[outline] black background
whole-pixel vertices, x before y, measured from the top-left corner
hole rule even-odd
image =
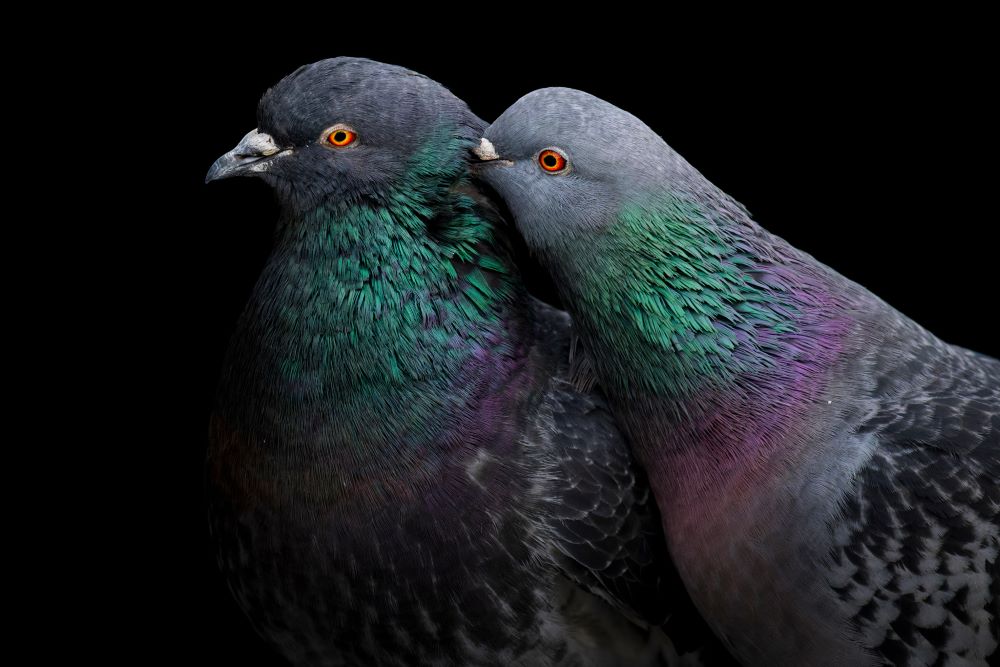
[[[629,33],[642,19],[584,35],[540,23],[510,35],[510,20],[482,19],[428,33],[415,26],[402,27],[391,37],[372,31],[376,16],[351,17],[330,8],[330,13],[279,24],[252,15],[208,27],[191,16],[168,42],[157,42],[141,94],[157,115],[139,118],[145,155],[158,169],[144,171],[136,188],[156,190],[154,207],[141,222],[144,253],[135,255],[134,281],[146,281],[154,306],[145,330],[159,341],[138,354],[156,357],[148,378],[156,387],[138,413],[162,438],[134,475],[141,494],[117,507],[127,524],[139,516],[151,540],[116,556],[130,575],[131,603],[97,620],[108,627],[135,627],[113,652],[123,657],[228,665],[265,665],[277,660],[249,629],[217,573],[207,534],[201,484],[208,414],[227,339],[268,252],[276,208],[265,184],[248,178],[203,185],[208,166],[255,126],[255,104],[265,89],[303,63],[339,55],[365,56],[410,67],[443,83],[488,121],[532,89],[553,84],[584,89],[638,115],[714,182],[747,206],[759,223],[868,288],[948,341],[1000,356],[1000,343],[992,322],[997,305],[995,72],[978,37],[963,26],[929,24],[917,31],[892,24],[865,31],[853,25],[821,35],[819,23],[775,37],[721,34],[700,25]],[[543,276],[533,272],[531,279],[544,289]],[[141,34],[129,46],[141,49]]]

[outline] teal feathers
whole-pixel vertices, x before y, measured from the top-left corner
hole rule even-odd
[[[608,377],[639,383],[650,391],[671,395],[686,394],[707,384],[718,384],[752,368],[761,368],[773,362],[760,350],[767,333],[777,335],[794,331],[796,324],[789,314],[797,310],[792,293],[780,283],[765,283],[754,276],[760,261],[745,244],[734,243],[733,233],[724,226],[717,208],[667,194],[629,202],[620,208],[613,224],[565,254],[558,270],[573,287],[563,292],[571,302],[591,315],[579,324],[615,338],[617,344],[601,350],[605,364],[616,367]]]
[[[504,250],[494,239],[492,228],[462,172],[462,142],[434,137],[409,160],[400,185],[385,194],[385,206],[358,199],[327,199],[311,210],[283,220],[275,247],[237,331],[229,367],[234,376],[223,382],[232,392],[266,394],[273,414],[244,416],[252,423],[270,422],[266,429],[330,428],[343,435],[335,439],[357,444],[351,468],[365,470],[397,454],[366,443],[394,440],[403,448],[420,449],[442,414],[457,415],[484,386],[462,380],[481,364],[506,365],[513,353],[507,329],[520,324],[503,319],[519,287]],[[316,441],[285,432],[282,439],[292,442]],[[232,401],[232,405],[252,405],[248,400]],[[373,423],[375,414],[387,416]]]

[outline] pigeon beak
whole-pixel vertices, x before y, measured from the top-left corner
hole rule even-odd
[[[511,160],[502,159],[491,142],[485,138],[481,138],[480,143],[477,147],[473,148],[472,151],[478,159],[477,165],[484,165],[488,163],[495,165],[499,165],[508,166],[513,164]]]
[[[249,175],[266,171],[271,165],[272,159],[291,153],[291,149],[282,150],[270,135],[255,129],[245,135],[235,148],[217,159],[210,168],[205,179],[206,184],[213,181],[240,175]]]
[[[473,151],[481,161],[490,161],[499,159],[499,156],[491,142],[485,138],[481,138],[480,143]]]

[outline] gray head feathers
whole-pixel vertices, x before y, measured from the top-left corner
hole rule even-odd
[[[600,230],[614,220],[624,203],[637,204],[663,193],[667,186],[672,193],[734,210],[742,209],[665,143],[651,128],[630,113],[587,93],[568,88],[546,88],[530,92],[510,107],[487,129],[484,137],[493,145],[499,158],[479,168],[483,178],[503,196],[529,244],[543,252]],[[566,157],[567,167],[559,172],[547,172],[538,162],[546,149],[554,149]]]

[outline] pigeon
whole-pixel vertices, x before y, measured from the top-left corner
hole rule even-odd
[[[569,316],[531,297],[519,277],[499,207],[469,177],[468,164],[486,124],[443,86],[409,69],[358,58],[334,58],[303,66],[266,92],[258,106],[258,126],[211,166],[206,182],[236,176],[258,176],[275,190],[281,209],[274,246],[231,340],[211,421],[207,471],[210,526],[226,582],[258,633],[295,665],[692,665],[725,652],[696,613],[668,557],[661,522],[646,480],[598,391],[580,392],[572,383]]]
[[[475,150],[481,162],[472,169],[503,198],[520,233],[550,273],[611,406],[652,484],[673,560],[700,612],[740,662],[746,665],[984,665],[998,662],[1000,491],[1000,361],[943,342],[863,288],[758,226],[744,207],[719,190],[636,117],[588,93],[549,87],[526,94],[492,124]]]

